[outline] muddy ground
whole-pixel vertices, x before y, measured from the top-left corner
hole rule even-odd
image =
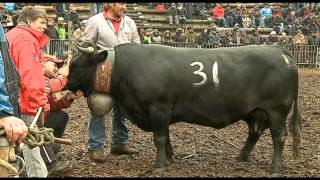
[[[269,170],[269,165],[273,151],[273,146],[269,130],[266,130],[258,142],[252,154],[249,162],[238,162],[234,159],[239,153],[246,139],[248,130],[246,124],[242,121],[222,129],[218,129],[183,123],[178,123],[171,126],[170,131],[171,140],[174,150],[174,162],[162,173],[151,171],[152,164],[155,160],[155,149],[153,141],[152,134],[143,131],[130,122],[128,124],[130,135],[129,145],[139,150],[141,154],[128,156],[116,156],[109,154],[111,134],[110,128],[111,124],[111,117],[109,113],[106,121],[106,125],[108,132],[105,148],[108,154],[108,162],[101,164],[92,162],[88,157],[87,149],[89,112],[86,105],[85,99],[81,98],[74,103],[71,108],[66,109],[70,116],[70,121],[66,129],[65,138],[73,140],[73,145],[69,146],[63,145],[64,150],[72,161],[72,165],[67,172],[62,173],[58,176],[87,177],[117,177],[121,176],[128,177],[152,177],[156,176],[167,177],[205,177],[212,176],[233,177],[246,176],[255,177],[268,176]],[[292,154],[292,140],[290,134],[287,138],[284,149],[283,156],[283,168],[282,175],[292,177],[309,177],[320,176],[320,104],[320,70],[310,69],[299,69],[300,78],[299,89],[299,100],[302,119],[301,154],[301,160],[294,160]]]

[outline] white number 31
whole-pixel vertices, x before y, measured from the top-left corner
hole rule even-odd
[[[199,68],[198,70],[193,72],[193,74],[194,74],[198,75],[202,77],[202,81],[195,83],[193,83],[193,85],[198,86],[204,85],[206,83],[207,79],[207,75],[203,72],[202,71],[204,67],[202,62],[194,62],[189,65],[194,66],[196,65],[200,67]],[[219,85],[218,70],[218,65],[216,61],[213,65],[212,71],[212,75],[213,81],[217,87]]]

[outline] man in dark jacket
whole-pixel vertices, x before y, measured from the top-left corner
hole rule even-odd
[[[203,31],[199,34],[197,42],[198,42],[199,47],[203,48],[207,48],[208,38],[208,29],[203,29]]]
[[[59,35],[55,27],[55,19],[52,17],[48,17],[47,20],[47,27],[45,31],[43,32],[51,39],[59,39]]]
[[[173,20],[177,26],[179,23],[178,11],[177,10],[176,5],[177,4],[173,3],[172,2],[171,7],[168,8],[167,13],[169,20],[169,24],[171,25],[173,24]]]
[[[176,43],[176,47],[185,47],[187,39],[187,37],[184,33],[182,28],[177,28],[176,33],[173,38],[174,42]]]
[[[210,48],[216,48],[220,46],[221,45],[220,42],[220,38],[217,32],[217,27],[215,26],[213,26],[209,33],[208,38],[208,44]]]
[[[47,20],[47,27],[45,31],[43,32],[50,38],[49,49],[48,54],[53,55],[57,54],[56,53],[56,50],[58,46],[59,35],[57,29],[55,27],[55,19],[52,17],[48,17]]]
[[[71,20],[73,25],[76,24],[80,24],[80,21],[79,16],[77,12],[74,4],[70,4],[69,7],[69,12],[68,16],[69,14],[68,19],[70,22]]]
[[[256,28],[253,33],[252,40],[253,38],[253,44],[258,45],[263,44],[263,39],[261,35],[259,33],[258,29]]]

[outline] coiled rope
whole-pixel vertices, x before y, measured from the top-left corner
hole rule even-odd
[[[38,146],[46,145],[51,144],[55,142],[57,143],[69,145],[72,143],[70,140],[59,138],[54,137],[53,132],[55,131],[51,128],[42,127],[40,128],[34,128],[34,126],[42,110],[42,108],[40,108],[37,113],[33,121],[28,129],[28,135],[20,145],[26,144],[31,149],[32,149]],[[22,157],[17,156],[16,157],[15,150],[16,144],[9,143],[9,153],[8,158],[9,162],[15,161],[17,157],[22,161],[24,165],[22,169],[19,173],[17,169],[9,163],[7,161],[0,159],[0,166],[3,166],[15,174],[20,174],[24,168],[25,164]],[[7,136],[5,135],[5,131],[4,129],[0,129],[0,137],[3,136]]]

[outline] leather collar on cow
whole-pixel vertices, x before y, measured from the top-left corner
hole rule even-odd
[[[97,65],[96,74],[94,84],[94,90],[98,92],[109,94],[111,90],[111,76],[113,61],[109,60],[108,60],[102,62]]]

